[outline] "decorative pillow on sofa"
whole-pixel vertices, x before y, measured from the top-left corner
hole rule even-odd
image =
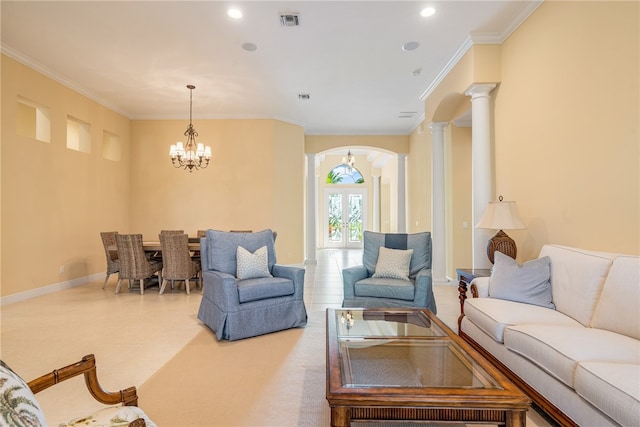
[[[495,298],[531,304],[555,309],[552,299],[552,293],[550,281],[550,257],[543,257],[529,261],[521,265],[507,255],[497,251],[494,255],[494,264],[489,285],[489,296]]]
[[[237,248],[237,272],[236,277],[240,280],[255,278],[272,277],[269,271],[268,264],[268,251],[266,246],[259,247],[253,254],[243,247],[239,246]]]
[[[3,416],[14,420],[18,425],[43,426],[47,426],[44,416],[34,395],[24,380],[0,360],[0,395],[4,396],[1,403]]]
[[[409,270],[413,249],[402,250],[396,249],[391,249],[381,246],[379,249],[379,253],[374,273],[371,277],[376,278],[389,278],[409,281]]]

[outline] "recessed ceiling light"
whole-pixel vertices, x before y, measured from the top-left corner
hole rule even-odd
[[[420,15],[424,17],[429,17],[435,14],[436,10],[432,7],[428,7],[421,10]]]
[[[227,15],[232,18],[234,19],[238,19],[242,18],[243,15],[241,10],[240,9],[232,8],[227,11]]]
[[[403,44],[402,49],[405,51],[412,51],[418,48],[419,47],[419,43],[414,41],[410,41]]]
[[[245,51],[252,52],[256,51],[258,48],[256,44],[248,42],[242,44],[242,47]]]

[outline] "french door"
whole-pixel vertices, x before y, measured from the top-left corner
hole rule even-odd
[[[325,189],[324,206],[324,237],[325,247],[346,248],[362,248],[362,239],[363,231],[366,226],[366,216],[367,208],[366,198],[367,188],[331,188]]]

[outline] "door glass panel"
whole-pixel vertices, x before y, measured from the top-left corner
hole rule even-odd
[[[333,193],[329,195],[329,211],[328,213],[329,217],[328,238],[330,242],[342,242],[342,229],[343,217],[342,194],[338,193]]]
[[[349,209],[348,216],[349,214],[348,232],[349,242],[355,243],[356,242],[360,242],[362,239],[362,214],[363,196],[360,194],[349,194]]]

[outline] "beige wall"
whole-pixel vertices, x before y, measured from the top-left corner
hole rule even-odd
[[[544,243],[554,243],[596,250],[639,254],[640,250],[640,205],[639,68],[639,4],[635,2],[545,2],[500,46],[473,46],[425,101],[426,121],[453,121],[469,101],[464,92],[473,83],[495,82],[500,84],[491,94],[494,113],[495,194],[517,202],[527,230],[508,232],[518,243],[520,261],[535,258]],[[449,127],[451,157],[447,165],[448,204],[453,210],[447,214],[452,241],[447,273],[452,276],[456,267],[470,267],[471,232],[459,229],[460,221],[470,217],[471,202],[470,181],[470,147],[460,129]]]
[[[432,197],[431,190],[432,186],[431,159],[431,136],[430,131],[427,126],[423,124],[409,135],[409,154],[407,157],[407,232],[412,233],[426,231],[432,231],[432,212],[431,207]]]
[[[129,121],[121,116],[5,56],[2,56],[2,260],[1,295],[5,296],[89,275],[105,269],[104,255],[99,235],[100,231],[129,228],[129,159],[125,156],[119,163],[102,158],[102,139],[104,130],[118,135],[124,154],[129,150]],[[49,143],[18,135],[17,130],[18,99],[19,95],[50,110],[51,136]],[[66,149],[66,122],[68,114],[91,125],[91,152],[87,154]]]
[[[206,120],[193,122],[201,136],[198,140],[213,145],[214,157],[209,169],[191,173],[173,168],[168,160],[168,147],[182,135],[188,123],[184,120],[131,121],[68,88],[9,58],[2,56],[2,175],[1,296],[4,297],[53,285],[64,286],[105,270],[104,254],[99,235],[101,231],[139,232],[151,240],[163,228],[180,228],[191,234],[202,228],[235,229],[254,229],[272,228],[279,231],[276,247],[280,263],[302,263],[304,249],[303,208],[304,182],[304,133],[301,127],[273,120]],[[51,114],[51,143],[18,135],[18,96],[49,109]],[[91,144],[90,154],[66,149],[67,115],[90,124]],[[119,137],[121,161],[105,160],[102,153],[103,135],[105,131]],[[20,163],[6,161],[12,158],[26,158]]]
[[[639,2],[544,2],[502,46],[502,81],[495,95],[495,117],[496,193],[518,202],[519,210],[529,230],[513,233],[523,259],[535,257],[543,244],[549,242],[597,250],[640,254],[640,198],[639,69]]]
[[[193,124],[199,134],[198,141],[212,146],[213,157],[208,169],[190,172],[172,167],[168,157],[169,146],[181,136],[188,124],[186,120],[135,121],[131,125],[132,150],[131,193],[131,229],[143,234],[146,239],[156,239],[160,229],[181,229],[194,236],[198,229],[241,230],[259,230],[270,228],[279,232],[276,244],[278,262],[288,264],[303,262],[304,133],[301,127],[273,120],[194,120]]]

